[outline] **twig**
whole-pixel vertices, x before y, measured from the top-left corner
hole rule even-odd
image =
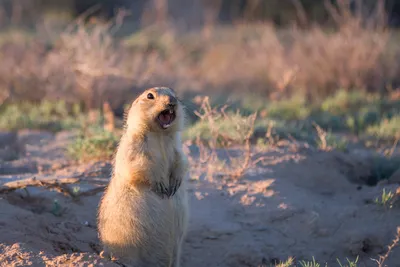
[[[67,194],[73,195],[72,191],[65,185],[78,183],[81,179],[74,177],[69,178],[41,179],[37,179],[35,176],[30,178],[22,180],[10,182],[4,184],[0,186],[0,193],[8,193],[14,191],[18,189],[22,189],[28,187],[38,187],[55,188],[59,190],[64,193],[69,193]]]
[[[399,142],[400,137],[400,133],[398,137],[397,136],[390,150],[389,151],[388,156],[391,157],[392,157],[392,156],[395,151],[397,147],[398,142]]]
[[[308,21],[307,17],[303,4],[298,0],[292,0],[292,2],[296,9],[298,19],[302,26],[306,26],[308,25]]]
[[[252,134],[254,133],[255,121],[257,117],[257,112],[255,112],[252,116],[250,120],[250,128],[246,136],[245,137],[245,156],[244,163],[231,174],[232,177],[237,178],[241,177],[244,173],[250,166],[254,162],[251,162],[252,157],[251,148],[251,142],[250,142]]]
[[[392,251],[398,244],[400,241],[400,226],[398,227],[397,228],[397,233],[395,238],[392,242],[388,247],[388,249],[386,253],[382,256],[380,254],[379,259],[380,260],[373,259],[378,265],[378,267],[383,267],[385,266],[384,263],[387,259]]]
[[[75,193],[72,189],[67,186],[71,184],[76,184],[83,180],[77,177],[46,179],[38,179],[34,176],[23,180],[15,181],[6,183],[0,186],[0,194],[9,193],[19,189],[25,189],[28,187],[42,187],[55,189],[57,191],[64,194],[76,199],[80,197],[84,197],[96,195],[96,194],[105,190],[106,185],[99,186],[95,188],[79,193]]]
[[[316,128],[317,132],[320,142],[319,146],[320,148],[320,149],[324,150],[324,151],[328,149],[328,146],[326,138],[327,136],[327,132],[322,129],[319,125],[314,122],[313,121],[313,126]]]
[[[92,14],[93,14],[101,8],[101,5],[99,4],[97,4],[89,8],[78,16],[75,20],[67,25],[65,32],[69,32],[72,30],[73,26],[78,24],[80,23],[86,18]]]
[[[255,126],[255,122],[257,118],[257,112],[254,113],[246,118],[246,129],[242,128],[241,124],[236,125],[237,132],[242,134],[243,139],[244,151],[243,155],[244,159],[237,163],[232,163],[236,158],[230,155],[228,148],[233,140],[225,135],[219,132],[217,125],[219,119],[228,120],[232,120],[232,117],[226,113],[226,109],[230,106],[226,105],[219,109],[212,108],[210,104],[209,97],[204,97],[199,111],[195,111],[195,114],[203,121],[207,122],[210,130],[211,137],[208,143],[209,149],[211,151],[207,151],[201,143],[198,135],[196,139],[196,143],[200,152],[199,162],[203,163],[208,162],[207,173],[211,172],[211,165],[219,162],[219,158],[217,154],[217,146],[218,140],[222,140],[221,142],[222,148],[226,153],[229,163],[230,161],[229,167],[225,166],[221,171],[226,175],[236,179],[242,177],[246,170],[256,165],[258,161],[253,160],[253,154],[251,148],[251,140],[254,133]],[[236,116],[240,115],[239,110],[237,110]],[[235,121],[231,122],[235,124]]]

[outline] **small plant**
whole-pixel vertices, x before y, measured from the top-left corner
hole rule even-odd
[[[73,197],[74,196],[78,196],[80,192],[80,187],[78,186],[74,186],[72,190]]]
[[[257,149],[262,150],[260,151],[265,150],[270,146],[270,139],[262,138],[258,138],[256,144]]]
[[[311,110],[305,103],[304,97],[298,96],[294,96],[288,100],[276,101],[278,102],[273,102],[267,107],[266,111],[269,116],[275,118],[286,120],[299,120],[307,118],[311,114]]]
[[[389,258],[390,253],[394,251],[393,250],[400,242],[400,226],[398,227],[397,228],[397,232],[395,237],[390,245],[388,245],[386,253],[384,255],[380,255],[379,258],[380,259],[372,259],[377,263],[378,267],[386,267],[386,265],[384,265],[385,261]]]
[[[94,130],[90,132],[84,133],[77,137],[75,141],[68,148],[68,154],[73,158],[79,161],[84,162],[94,160],[110,160],[112,157],[118,143],[118,136],[112,132],[105,131],[102,129],[98,130]]]
[[[357,264],[359,257],[358,255],[357,258],[353,261],[352,261],[347,258],[346,259],[347,263],[346,265],[342,265],[342,264],[339,259],[337,259],[338,263],[339,263],[340,267],[357,267]]]
[[[248,116],[241,116],[238,112],[233,114],[225,112],[226,106],[220,110],[211,107],[208,97],[204,97],[200,112],[194,112],[200,119],[200,123],[207,127],[210,137],[203,141],[198,132],[195,142],[200,151],[199,160],[192,160],[194,168],[199,169],[205,167],[208,178],[218,172],[223,176],[227,176],[233,178],[238,178],[243,176],[247,170],[262,159],[254,159],[254,154],[251,145],[251,139],[254,133],[255,122],[257,117],[257,112]],[[243,148],[241,156],[232,156],[228,149],[233,145],[237,145]],[[217,148],[222,148],[227,156],[226,160],[221,160],[217,154]],[[230,131],[225,131],[220,128],[225,122],[230,126]]]
[[[56,132],[65,129],[79,128],[84,120],[84,116],[77,107],[77,105],[72,105],[72,112],[69,111],[65,102],[61,101],[55,102],[43,101],[37,104],[21,102],[23,103],[15,103],[4,106],[0,112],[0,129],[8,129],[12,130],[25,129],[44,129]]]
[[[321,267],[320,263],[316,262],[315,258],[313,257],[311,258],[314,260],[310,261],[305,261],[303,260],[299,262],[300,266],[303,267]],[[326,264],[325,266],[327,267],[328,265]]]
[[[340,151],[344,151],[347,149],[348,141],[343,138],[339,138],[334,136],[332,133],[328,132],[326,138],[328,146],[329,146]]]
[[[326,138],[327,134],[327,132],[322,129],[319,125],[315,124],[314,125],[315,129],[316,127],[318,138],[320,139],[317,141],[318,147],[322,150],[328,150],[328,146]]]
[[[199,136],[203,140],[210,140],[215,139],[215,145],[220,147],[233,144],[242,144],[248,133],[254,125],[255,121],[255,117],[252,125],[253,114],[249,116],[244,116],[238,112],[226,112],[227,107],[223,107],[220,109],[212,108],[207,97],[206,97],[200,109],[202,113],[195,111],[195,114],[201,119],[184,133],[184,138],[193,140]]]
[[[390,207],[388,208],[392,208],[393,204],[394,204],[395,194],[392,192],[391,191],[387,192],[386,191],[384,188],[380,199],[377,197],[374,202],[379,205],[386,207],[384,208]]]
[[[54,199],[53,204],[52,210],[50,211],[53,215],[58,217],[62,215],[62,209],[60,204],[59,204],[57,199]]]
[[[275,265],[275,267],[289,267],[293,266],[294,262],[294,258],[293,257],[289,257],[285,262],[281,262],[281,263]]]
[[[321,105],[321,109],[332,114],[340,115],[344,114],[349,113],[354,110],[358,110],[361,106],[369,103],[374,100],[373,96],[369,96],[369,95],[359,91],[349,92],[345,90],[340,89],[332,96],[325,99]]]
[[[314,127],[316,128],[318,137],[317,144],[319,149],[326,151],[333,149],[337,149],[342,151],[346,149],[347,147],[347,142],[345,139],[337,138],[330,132],[327,132],[324,130],[318,125],[314,123]]]
[[[393,116],[395,117],[385,119],[378,124],[376,125],[371,126],[367,128],[367,133],[374,136],[379,138],[391,140],[395,140],[400,138],[400,116]]]

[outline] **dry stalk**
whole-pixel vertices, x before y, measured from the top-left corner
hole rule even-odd
[[[271,98],[278,100],[278,99],[286,94],[287,94],[287,89],[291,83],[295,80],[296,75],[298,71],[298,68],[292,68],[284,71],[282,76],[280,80],[277,80],[276,84],[277,90],[276,92],[272,93]]]
[[[104,97],[104,93],[107,89],[109,81],[105,78],[122,79],[128,81],[133,81],[132,70],[129,70],[128,61],[124,61],[123,55],[116,50],[116,42],[112,35],[112,31],[121,26],[124,16],[126,16],[126,12],[120,10],[117,15],[115,21],[110,21],[103,24],[98,23],[90,26],[89,28],[84,24],[83,17],[79,17],[71,24],[67,28],[61,35],[60,48],[53,53],[54,60],[63,60],[68,63],[67,70],[75,84],[78,85],[75,93],[85,100],[88,109],[95,107],[99,108]]]
[[[297,15],[300,25],[305,26],[309,24],[305,10],[303,6],[303,5],[300,0],[292,0],[293,5],[295,6]]]
[[[23,9],[21,1],[11,1],[12,8],[11,13],[11,24],[13,25],[17,25],[21,23],[22,13],[23,13]]]
[[[204,23],[202,31],[202,35],[205,41],[206,40],[210,40],[212,34],[215,27],[216,20],[219,12],[220,12],[222,5],[222,1],[220,0],[207,0],[203,2],[205,7],[204,10]]]
[[[273,135],[273,131],[275,124],[275,122],[274,121],[270,121],[268,124],[267,130],[265,134],[265,137],[268,142],[269,145],[276,145],[279,140],[280,139]]]
[[[78,24],[82,24],[86,18],[97,11],[101,8],[101,6],[100,4],[96,4],[89,8],[85,11],[80,14],[75,20],[67,25],[66,30],[68,32],[69,32]]]
[[[114,132],[115,128],[115,119],[114,114],[108,101],[104,101],[103,104],[103,108],[104,124],[104,128],[105,130],[110,132]]]
[[[245,127],[249,129],[244,129],[240,124],[236,124],[236,130],[239,134],[241,139],[240,145],[243,145],[243,153],[240,159],[231,155],[229,149],[233,141],[225,134],[220,132],[217,126],[218,120],[231,120],[234,118],[226,113],[227,105],[224,106],[218,110],[216,108],[212,108],[209,101],[209,97],[204,97],[200,109],[203,112],[195,111],[195,113],[200,119],[202,121],[206,122],[210,130],[211,136],[210,140],[207,141],[207,148],[198,135],[196,139],[196,144],[198,147],[200,155],[196,165],[198,167],[202,164],[207,164],[206,169],[207,177],[211,177],[214,171],[221,172],[223,176],[228,176],[236,179],[242,177],[249,168],[254,167],[256,163],[261,160],[253,159],[253,155],[251,147],[251,139],[253,135],[255,126],[255,121],[257,117],[257,112],[252,114],[246,118],[247,123]],[[219,143],[220,148],[226,152],[228,165],[226,167],[224,161],[220,160],[217,154],[218,145]],[[233,120],[232,123],[236,123]]]
[[[207,142],[207,146],[205,145],[203,139],[202,141],[199,135],[198,135],[195,142],[199,150],[199,158],[197,161],[192,159],[192,162],[196,162],[195,165],[197,170],[202,170],[205,163],[206,167],[206,174],[207,178],[211,178],[213,172],[217,171],[221,171],[218,167],[220,164],[216,150],[217,146],[218,132],[215,126],[215,120],[220,118],[221,115],[214,109],[211,107],[208,96],[203,98],[201,104],[200,109],[203,113],[197,112],[199,111],[194,111],[195,115],[199,117],[201,121],[207,121],[211,131],[212,138]]]
[[[393,240],[391,244],[388,246],[388,250],[387,251],[384,255],[380,255],[378,260],[374,259],[373,259],[378,265],[378,267],[385,267],[384,262],[388,259],[389,255],[398,244],[399,244],[400,240],[400,226],[397,227],[397,232],[396,236]]]
[[[314,127],[316,128],[318,137],[320,141],[319,148],[325,151],[329,149],[326,138],[327,136],[327,132],[323,130],[320,126],[313,122]]]
[[[374,16],[365,16],[363,6],[365,2],[362,0],[358,0],[354,1],[350,0],[336,0],[336,7],[330,0],[324,0],[325,7],[330,15],[334,21],[340,28],[344,29],[358,27],[368,26],[372,28],[372,29],[381,30],[385,29],[386,26],[385,1],[379,0],[375,2],[374,14],[371,14]],[[356,12],[354,15],[350,7],[352,1],[356,4]],[[367,22],[366,18],[370,19]],[[370,25],[365,25],[368,23]]]
[[[88,112],[88,121],[90,124],[94,124],[98,122],[99,116],[98,111],[95,109],[90,109]],[[84,125],[85,130],[87,127],[87,125]]]
[[[236,169],[233,170],[230,174],[231,177],[235,178],[239,178],[243,176],[246,170],[250,168],[251,167],[253,167],[254,163],[252,160],[251,141],[251,137],[254,133],[255,121],[257,117],[257,112],[253,113],[255,114],[250,115],[250,128],[245,137],[245,148],[244,159],[243,164]]]
[[[398,142],[399,142],[400,136],[400,132],[399,132],[395,139],[393,144],[391,148],[389,150],[386,155],[389,157],[393,157],[392,156],[396,150]]]
[[[188,159],[190,163],[191,168],[191,172],[195,173],[195,174],[202,171],[203,169],[203,165],[208,164],[213,161],[211,159],[213,155],[209,151],[204,145],[204,144],[201,140],[199,135],[195,138],[195,143],[199,150],[199,157],[197,158],[192,157],[188,152]]]

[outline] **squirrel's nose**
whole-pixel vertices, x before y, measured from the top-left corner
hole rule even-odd
[[[175,97],[171,96],[169,96],[169,100],[168,107],[173,108],[177,105],[177,99]]]

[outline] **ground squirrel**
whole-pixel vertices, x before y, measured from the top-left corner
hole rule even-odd
[[[183,106],[172,89],[165,87],[157,87],[146,90],[133,102],[127,114],[124,132],[122,136],[115,156],[112,176],[109,184],[100,202],[98,213],[98,224],[99,236],[103,246],[102,256],[115,258],[124,264],[136,267],[179,267],[182,243],[185,236],[188,222],[188,213],[187,194],[184,185],[188,171],[188,162],[182,150],[181,132],[184,126],[184,111]]]

